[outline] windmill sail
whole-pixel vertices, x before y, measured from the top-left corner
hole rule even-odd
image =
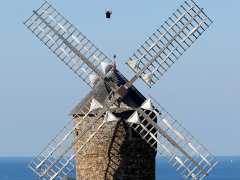
[[[174,12],[172,16],[168,18],[162,26],[154,32],[152,36],[148,38],[145,42],[134,54],[127,62],[128,66],[137,74],[135,80],[139,77],[150,87],[156,83],[160,78],[179,58],[203,33],[207,28],[211,25],[212,21],[196,3],[192,0],[188,0],[178,9]]]
[[[179,173],[186,179],[202,179],[208,175],[211,170],[215,167],[217,163],[213,155],[210,154],[207,149],[198,142],[180,123],[173,119],[169,113],[157,103],[152,101],[153,110],[144,109],[145,105],[137,110],[134,114],[134,116],[138,115],[138,123],[130,123],[133,128],[143,139],[147,141],[151,147],[155,148],[160,154],[168,158],[170,163],[174,166]]]
[[[97,77],[104,78],[104,74],[101,68],[101,63],[105,63],[108,64],[112,61],[101,51],[88,39],[73,25],[56,10],[52,5],[45,1],[40,8],[33,12],[32,16],[24,22],[25,26],[35,34],[37,38],[45,44],[54,54],[85,82],[92,88],[93,84],[89,78],[90,75],[94,75]]]
[[[85,107],[83,107],[84,111],[83,110],[74,116],[81,115],[81,121],[75,123],[71,120],[57,135],[38,156],[33,159],[29,166],[40,178],[46,180],[61,179],[65,176],[69,174],[75,167],[74,160],[75,156],[79,153],[82,152],[91,140],[98,132],[104,125],[107,122],[105,118],[101,118],[109,109],[115,102],[117,100],[114,98],[106,103],[104,107],[102,107],[99,111],[92,114],[90,107],[94,99],[90,99],[85,103]],[[87,124],[82,124],[88,116],[91,112],[91,121]],[[84,139],[79,146],[75,146],[80,139]],[[80,129],[77,138],[75,132],[76,129]]]

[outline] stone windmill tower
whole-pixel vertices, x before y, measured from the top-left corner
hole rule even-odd
[[[92,89],[89,93],[71,112],[72,118],[39,155],[33,159],[29,166],[40,178],[45,180],[62,179],[67,176],[75,168],[78,180],[112,180],[128,180],[155,179],[155,156],[157,152],[169,159],[169,161],[185,179],[202,179],[207,176],[216,164],[215,158],[178,122],[152,98],[147,98],[136,89],[133,85],[136,80],[141,79],[151,88],[160,78],[201,35],[213,22],[193,0],[188,0],[168,18],[162,26],[153,33],[126,63],[135,74],[129,81],[116,67],[116,64],[101,51],[74,26],[57,11],[52,5],[45,1],[24,23],[54,54]]]

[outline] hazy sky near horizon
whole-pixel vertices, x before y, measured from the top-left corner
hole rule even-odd
[[[29,156],[39,153],[50,140],[70,119],[68,114],[74,106],[89,90],[83,82],[79,79],[65,66],[23,26],[22,22],[31,15],[32,10],[41,6],[42,0],[28,0],[16,1],[11,0],[0,2],[0,16],[1,24],[0,33],[0,122],[0,156]],[[149,94],[154,97],[203,144],[213,153],[219,155],[240,155],[240,55],[240,34],[240,0],[199,0],[200,6],[204,7],[208,15],[214,20],[214,24],[202,36],[152,89],[146,88],[143,82],[139,81],[135,85],[145,94]],[[51,0],[50,2],[61,12],[104,52],[110,57],[116,53],[118,61],[118,68],[129,77],[129,68],[123,64],[154,30],[160,26],[169,15],[181,4],[184,0],[154,0],[150,1],[128,0],[115,1],[107,0],[98,1],[94,0]],[[105,19],[104,12],[106,8],[112,9],[113,14],[110,20]]]

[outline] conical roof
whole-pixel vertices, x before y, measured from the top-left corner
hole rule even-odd
[[[81,102],[78,103],[70,113],[70,115],[75,115],[79,113],[83,108],[85,104],[88,100],[93,98],[97,100],[100,104],[104,104],[105,101],[108,96],[110,91],[108,86],[102,80],[100,81],[99,81],[87,95],[83,98]],[[146,99],[134,86],[130,88],[127,94],[123,99],[122,103],[120,104],[120,108],[122,108],[128,110],[134,108],[140,107],[141,105]],[[107,74],[108,78],[109,78],[120,86],[121,85],[125,84],[127,81],[127,80],[120,72],[116,70],[117,71],[112,71]],[[118,108],[114,107],[112,108],[116,108],[117,109]]]

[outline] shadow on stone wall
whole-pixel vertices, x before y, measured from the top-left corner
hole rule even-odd
[[[155,157],[156,153],[154,149],[152,148],[143,140],[137,135],[135,133],[133,137],[133,131],[129,127],[124,120],[130,115],[127,113],[121,113],[121,118],[122,120],[118,122],[115,128],[111,142],[108,151],[108,161],[107,168],[105,174],[104,180],[110,180],[108,179],[119,180],[155,180]]]

